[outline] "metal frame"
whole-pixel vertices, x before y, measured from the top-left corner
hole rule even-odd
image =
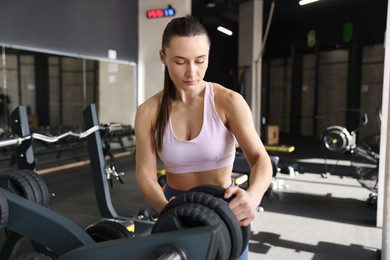
[[[110,187],[105,169],[106,165],[100,131],[95,131],[95,132],[87,136],[87,143],[94,184],[96,198],[99,210],[102,216],[106,218],[125,219],[129,217],[119,216],[113,206],[110,191]],[[94,127],[99,127],[100,124],[98,118],[97,108],[95,104],[90,104],[83,112],[85,127],[90,129]],[[154,223],[153,221],[141,220],[134,218],[133,221],[137,227],[136,234],[150,234],[152,228]]]
[[[103,147],[100,133],[101,132],[97,131],[87,137],[88,150],[90,157],[90,162],[92,169],[95,192],[96,197],[99,209],[103,217],[112,218],[117,218],[119,217],[113,206],[110,193],[110,188],[107,179],[106,175],[105,170],[106,163],[104,158]],[[96,106],[95,104],[91,104],[83,111],[84,121],[85,127],[88,128],[96,126],[99,126],[99,123]]]
[[[35,156],[34,156],[32,144],[32,138],[27,138],[31,136],[28,120],[27,112],[26,107],[22,106],[18,106],[10,115],[11,123],[10,121],[12,132],[13,134],[23,139],[16,149],[16,161],[18,169],[26,169],[35,170],[36,164]]]

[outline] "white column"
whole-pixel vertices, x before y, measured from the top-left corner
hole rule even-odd
[[[261,118],[261,79],[262,61],[260,53],[261,49],[262,39],[263,15],[263,0],[251,0],[240,5],[239,14],[239,55],[238,59],[240,68],[246,68],[244,76],[245,86],[245,92],[244,97],[251,108],[256,129],[260,136]]]
[[[136,64],[100,61],[99,66],[99,121],[102,123],[119,123],[127,125],[134,125],[136,106],[135,107],[136,99]]]
[[[138,42],[139,46],[138,57],[138,74],[137,105],[142,103],[154,94],[162,89],[163,85],[164,72],[164,68],[159,58],[159,51],[161,47],[162,34],[165,27],[172,18],[191,14],[192,0],[138,0],[139,16],[139,25]],[[146,14],[147,10],[163,9],[167,9],[169,4],[176,12],[175,17],[167,17],[152,19],[147,19]],[[134,40],[136,40],[138,36],[134,36]]]
[[[390,228],[390,189],[389,191],[390,183],[390,134],[389,130],[390,112],[390,105],[389,107],[390,95],[389,91],[390,89],[390,36],[389,32],[390,24],[390,6],[388,6],[387,15],[387,31],[385,39],[385,50],[384,71],[384,75],[382,97],[382,114],[381,129],[380,154],[379,171],[377,216],[377,227],[383,227],[382,232],[382,252],[381,259],[390,259]]]

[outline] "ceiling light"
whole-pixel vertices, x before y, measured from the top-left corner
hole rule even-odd
[[[232,31],[221,26],[220,25],[217,29],[217,30],[230,36],[234,33]]]
[[[212,8],[216,7],[216,3],[212,0],[208,1],[207,0],[206,7],[207,8]]]
[[[299,5],[304,5],[312,3],[319,1],[320,0],[300,0],[299,3]]]

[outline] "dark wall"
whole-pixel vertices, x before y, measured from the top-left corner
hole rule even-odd
[[[225,86],[226,87],[238,91],[237,81],[236,77],[237,73],[238,53],[237,55],[238,43],[237,35],[229,36],[217,31],[216,28],[209,27],[205,29],[207,29],[210,35],[211,42],[210,57],[208,70],[205,78],[206,80],[215,82]]]
[[[120,0],[70,0],[64,1],[42,0],[0,0],[0,45],[21,49],[33,50],[48,53],[60,53],[75,56],[85,56],[104,59],[108,58],[108,50],[113,49],[117,51],[117,60],[137,62],[138,52],[138,1]]]
[[[356,41],[363,45],[371,45],[385,42],[384,38],[386,27],[387,5],[387,0],[354,1],[360,2],[352,5],[350,0],[348,1],[344,0],[339,2],[341,7],[335,9],[330,7],[316,10],[317,6],[314,4],[306,8],[312,8],[312,15],[310,9],[303,12],[294,11],[295,17],[291,21],[286,18],[282,18],[284,14],[276,4],[274,16],[275,18],[272,23],[266,48],[266,54],[273,56],[287,56],[291,55],[291,47],[304,51],[313,51],[316,49],[308,47],[307,42],[307,35],[310,30],[316,30],[316,35],[317,45],[323,48],[333,49],[342,48],[347,48],[350,43],[343,41],[343,27],[348,22],[353,23],[353,37],[352,41]]]

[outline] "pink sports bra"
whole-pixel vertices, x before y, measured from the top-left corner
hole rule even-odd
[[[214,103],[214,95],[212,83],[206,83],[206,87],[204,101],[204,107],[203,124],[200,132],[197,137],[188,141],[178,139],[174,134],[170,118],[166,128],[164,132],[162,149],[158,153],[166,171],[176,173],[200,172],[204,171],[217,169],[232,165],[235,158],[235,138],[225,126],[217,114]]]

